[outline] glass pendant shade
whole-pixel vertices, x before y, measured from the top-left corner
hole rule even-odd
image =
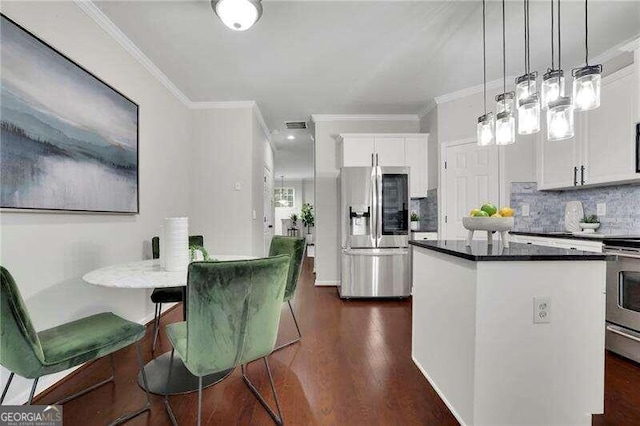
[[[243,31],[249,28],[260,18],[263,9],[260,0],[212,0],[211,4],[216,14],[227,27],[236,31]]]
[[[541,91],[541,105],[543,109],[548,109],[550,104],[551,103],[564,96],[565,90],[565,80],[562,70],[551,70],[544,74]]]
[[[497,95],[495,99],[497,103],[497,114],[500,114],[502,112],[514,112],[515,108],[514,102],[515,96],[514,92],[508,92],[502,93]]]
[[[494,143],[494,128],[495,124],[494,120],[493,113],[489,112],[489,113],[483,115],[478,118],[477,129],[477,144],[480,146],[486,146],[490,145]]]
[[[573,95],[575,111],[586,111],[600,107],[601,77],[602,65],[596,65],[594,66],[587,66],[573,70]]]
[[[516,87],[516,105],[519,105],[519,102],[524,99],[537,92],[537,86],[536,82],[537,76],[537,72],[533,72],[519,77],[515,79]]]
[[[515,143],[515,132],[516,124],[515,115],[510,111],[504,111],[498,114],[497,113],[496,128],[496,145],[509,145]]]
[[[521,135],[525,135],[534,134],[540,131],[540,114],[541,110],[540,106],[539,95],[535,93],[521,100],[518,105],[518,133]]]
[[[571,138],[574,136],[574,108],[570,97],[561,97],[550,104],[547,113],[547,136],[549,141],[556,141]]]

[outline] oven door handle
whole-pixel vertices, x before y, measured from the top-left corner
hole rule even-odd
[[[605,248],[604,254],[610,255],[612,256],[616,256],[620,258],[629,258],[640,259],[640,252],[635,251],[631,251],[623,250],[625,251],[615,250],[606,250]]]
[[[611,325],[607,325],[606,330],[621,336],[637,342],[640,343],[640,337],[633,334],[628,333],[624,331],[620,328],[616,326]]]

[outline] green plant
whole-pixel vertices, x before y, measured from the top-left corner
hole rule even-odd
[[[584,223],[600,223],[600,221],[597,215],[592,215],[590,216],[585,216],[581,222]]]
[[[313,206],[309,203],[304,203],[302,207],[300,217],[304,226],[308,228],[309,228],[314,226],[315,220],[313,210]]]
[[[413,212],[412,212],[410,217],[410,221],[415,222],[416,222],[420,221],[420,217],[417,213]]]
[[[295,226],[297,223],[298,218],[297,214],[294,213],[290,215],[290,219],[292,223],[292,226]]]
[[[190,260],[193,261],[194,259],[195,254],[195,250],[198,250],[202,252],[204,260],[206,261],[210,260],[210,258],[208,252],[204,247],[205,246],[195,245],[191,245],[189,248],[189,252]]]

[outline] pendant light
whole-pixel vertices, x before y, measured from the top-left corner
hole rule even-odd
[[[556,141],[570,138],[574,136],[574,109],[571,97],[566,97],[563,95],[564,91],[564,77],[561,78],[562,84],[560,87],[562,95],[548,102],[547,121],[547,135],[549,141]],[[561,15],[560,4],[560,0],[558,0],[558,65],[560,73],[561,71],[561,23],[560,19]]]
[[[515,143],[515,125],[514,104],[515,96],[514,92],[506,92],[506,28],[505,5],[505,0],[502,0],[502,37],[503,59],[503,93],[496,96],[497,106],[497,115],[495,136],[497,145],[509,145]]]
[[[284,206],[288,204],[288,200],[285,200],[282,198],[284,190],[284,175],[281,175],[281,185],[280,198],[278,202],[281,206]]]
[[[518,133],[521,135],[533,134],[540,131],[540,101],[536,86],[537,72],[530,72],[530,32],[529,9],[529,0],[524,0],[524,24],[525,46],[525,74],[516,79],[516,102],[518,106]]]
[[[600,107],[600,95],[601,83],[602,65],[589,65],[588,60],[588,2],[585,0],[585,66],[572,70],[573,82],[573,96],[575,104],[575,110],[580,111],[586,111]]]
[[[211,0],[211,6],[216,14],[227,27],[235,31],[244,31],[250,28],[261,17],[263,9],[262,10],[261,0]]]
[[[482,0],[483,22],[483,84],[484,114],[478,118],[477,129],[477,144],[481,146],[487,146],[494,143],[494,119],[492,111],[487,113],[486,79],[486,4],[485,0]]]
[[[565,83],[564,74],[561,68],[561,55],[560,44],[561,40],[560,27],[560,0],[558,0],[558,69],[555,69],[554,38],[554,0],[551,0],[551,50],[552,60],[551,67],[544,75],[541,90],[541,101],[543,109],[548,109],[550,102],[557,100],[560,97],[564,96],[565,90]]]

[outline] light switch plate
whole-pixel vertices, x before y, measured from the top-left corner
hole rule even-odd
[[[606,216],[606,203],[602,202],[604,203],[597,203],[597,210],[596,214],[599,216]]]
[[[526,204],[521,204],[522,216],[527,217],[530,215],[530,205],[525,203]]]
[[[242,187],[241,183],[240,182],[236,182],[234,187],[235,189],[235,191],[241,191]]]

